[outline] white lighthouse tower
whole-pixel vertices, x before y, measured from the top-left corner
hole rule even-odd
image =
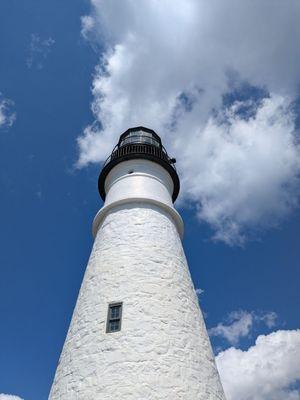
[[[49,400],[221,400],[225,399],[210,344],[181,243],[183,232],[183,221],[173,206],[179,191],[179,180],[174,165],[175,159],[170,159],[157,134],[152,130],[142,127],[128,129],[123,134],[103,168],[99,178],[99,192],[105,203],[96,216],[93,225],[95,240],[70,326],[57,369]]]

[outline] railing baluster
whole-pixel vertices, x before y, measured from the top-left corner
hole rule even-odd
[[[146,144],[142,143],[125,143],[114,150],[104,163],[104,166],[108,164],[111,161],[120,158],[129,154],[141,154],[150,155],[161,159],[167,162],[175,169],[175,165],[171,162],[169,157],[164,148],[160,148],[155,145],[147,143]]]

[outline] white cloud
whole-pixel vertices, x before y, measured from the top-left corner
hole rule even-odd
[[[264,322],[268,328],[274,328],[272,327],[276,326],[277,318],[278,317],[276,313],[274,312],[270,312],[265,314],[260,317],[260,320]]]
[[[255,345],[244,351],[234,348],[230,348],[218,354],[216,358],[217,366],[221,377],[227,400],[300,400],[300,391],[295,386],[300,380],[300,330],[281,330],[267,335],[258,336]]]
[[[195,291],[197,295],[198,296],[202,295],[204,292],[204,290],[200,288],[196,288]]]
[[[82,36],[86,39],[88,39],[90,33],[93,29],[95,25],[95,21],[93,17],[88,15],[86,16],[81,17],[81,21],[82,27],[81,32]]]
[[[12,113],[12,108],[14,104],[11,100],[4,98],[3,97],[0,92],[0,128],[6,128],[11,127],[15,120],[16,116],[16,115],[13,111]]]
[[[0,394],[0,400],[23,400],[19,397],[14,395],[4,394]]]
[[[288,4],[278,0],[271,6],[267,0],[246,0],[239,2],[232,0],[164,0],[116,1],[91,0],[92,14],[82,18],[82,31],[84,36],[100,41],[103,49],[93,82],[93,111],[99,124],[89,126],[78,140],[80,155],[78,163],[79,167],[106,159],[120,133],[132,125],[145,125],[157,130],[172,155],[176,156],[182,184],[181,206],[192,202],[200,220],[209,223],[215,231],[214,238],[230,244],[243,244],[250,230],[253,237],[257,230],[275,226],[298,205],[300,161],[300,148],[296,138],[293,106],[300,78],[300,49],[297,43],[300,38],[300,25],[298,21],[300,6],[299,0],[290,0]],[[228,101],[228,94],[233,92],[245,95],[247,84],[249,89],[247,98],[237,97],[235,101]],[[258,96],[253,96],[257,88],[263,88]]]
[[[239,311],[235,311],[230,313],[226,319],[226,323],[220,323],[215,327],[209,329],[210,336],[217,336],[226,339],[229,343],[236,346],[241,338],[249,336],[255,324],[261,323],[265,324],[269,328],[273,328],[276,324],[277,315],[275,312],[261,313],[255,312],[249,312],[241,310]]]
[[[29,69],[35,67],[38,69],[42,69],[45,61],[49,54],[53,45],[55,44],[55,40],[50,37],[43,40],[38,34],[32,34],[31,37],[26,64]]]
[[[238,343],[239,339],[242,337],[248,336],[252,327],[253,323],[253,318],[252,314],[245,311],[235,311],[237,312],[232,312],[229,316],[227,325],[220,323],[215,327],[210,329],[209,332],[210,336],[219,336],[225,338],[229,343],[234,344]]]

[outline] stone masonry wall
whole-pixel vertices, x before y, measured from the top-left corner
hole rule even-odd
[[[97,234],[58,367],[49,400],[225,400],[211,348],[178,233],[171,219],[162,211],[154,206],[138,204],[119,207],[108,214]],[[123,301],[122,328],[120,332],[106,333],[106,324],[108,303]]]

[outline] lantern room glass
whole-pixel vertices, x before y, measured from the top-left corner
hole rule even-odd
[[[137,131],[131,131],[124,137],[120,143],[120,146],[123,146],[136,143],[146,144],[153,145],[157,147],[160,147],[160,143],[156,137],[150,132],[142,131],[144,130],[141,130]]]

